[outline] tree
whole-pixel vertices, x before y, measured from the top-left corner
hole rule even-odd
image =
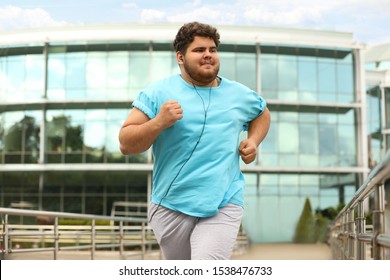
[[[301,214],[297,224],[293,241],[296,243],[314,243],[315,241],[315,226],[314,219],[310,202],[309,198],[306,198],[305,202],[304,207]]]

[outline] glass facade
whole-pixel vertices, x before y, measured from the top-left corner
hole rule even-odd
[[[106,42],[57,42],[34,45],[0,47],[0,206],[7,207],[21,201],[30,203],[32,209],[109,215],[114,201],[148,201],[152,159],[150,151],[138,155],[124,156],[119,152],[118,131],[130,111],[132,101],[145,86],[154,81],[179,72],[169,37],[165,42],[121,40]],[[354,49],[348,48],[261,44],[253,42],[252,44],[222,44],[219,49],[221,64],[220,76],[238,81],[259,92],[268,102],[272,120],[270,132],[260,147],[258,159],[248,167],[254,169],[244,172],[247,180],[244,225],[253,242],[288,242],[292,240],[295,227],[306,198],[310,198],[313,209],[334,207],[350,198],[360,183],[358,142],[359,137],[356,90]]]

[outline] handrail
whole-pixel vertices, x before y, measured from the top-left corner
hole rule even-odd
[[[362,260],[367,259],[368,251],[367,245],[371,245],[371,259],[390,259],[390,233],[385,233],[385,183],[390,180],[390,149],[382,161],[371,171],[362,186],[358,189],[353,197],[345,206],[336,217],[333,225],[330,230],[330,243],[334,259],[358,259]],[[366,214],[372,215],[372,228],[368,231],[368,226],[366,226]],[[365,207],[368,203],[370,207],[366,211]]]
[[[96,249],[104,248],[119,249],[120,256],[124,258],[124,247],[141,247],[141,251],[135,251],[144,259],[146,254],[151,252],[146,250],[147,245],[153,245],[157,244],[151,229],[149,228],[147,218],[133,217],[105,216],[85,214],[31,210],[7,208],[0,208],[3,223],[1,235],[2,236],[1,251],[4,259],[11,253],[26,252],[53,251],[53,259],[58,259],[58,251],[90,249],[91,253],[91,259],[95,259]],[[14,225],[9,223],[9,216],[53,217],[53,225]],[[90,225],[84,225],[80,226],[72,225],[59,225],[59,218],[63,218],[85,220],[91,221]],[[15,242],[44,243],[45,245],[38,248],[13,248],[12,245]],[[110,225],[97,225],[95,221],[110,221]],[[46,246],[49,242],[52,246]],[[61,246],[67,242],[67,246]]]
[[[23,216],[45,216],[63,218],[79,219],[92,220],[103,220],[121,222],[119,221],[128,222],[148,222],[147,218],[133,217],[106,216],[102,215],[81,214],[64,212],[38,211],[40,210],[28,210],[9,208],[0,208],[0,214],[5,214]]]
[[[348,209],[352,208],[358,204],[358,202],[370,195],[375,187],[379,184],[383,184],[386,179],[390,178],[390,149],[386,154],[383,160],[377,165],[374,168],[369,174],[367,178],[360,188],[357,191],[354,196],[351,200],[341,211],[338,216],[342,215],[342,212],[344,212]]]

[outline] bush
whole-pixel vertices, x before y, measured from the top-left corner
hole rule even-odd
[[[293,241],[296,243],[314,243],[316,238],[315,236],[315,232],[314,228],[315,228],[314,218],[312,212],[310,201],[307,197],[305,203],[305,204],[296,227],[295,233]]]
[[[90,225],[92,224],[92,220],[82,219],[60,219],[59,221],[59,225]],[[95,220],[95,225],[110,225],[110,221],[102,220]]]

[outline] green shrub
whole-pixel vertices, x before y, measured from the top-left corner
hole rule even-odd
[[[59,221],[59,225],[90,225],[92,224],[92,220],[80,219],[60,219]],[[110,221],[106,220],[95,220],[95,225],[99,225],[103,226],[106,225],[110,225]]]
[[[315,228],[314,218],[312,212],[310,201],[307,197],[304,206],[297,224],[293,241],[296,243],[314,243],[315,241],[315,232],[314,228]]]

